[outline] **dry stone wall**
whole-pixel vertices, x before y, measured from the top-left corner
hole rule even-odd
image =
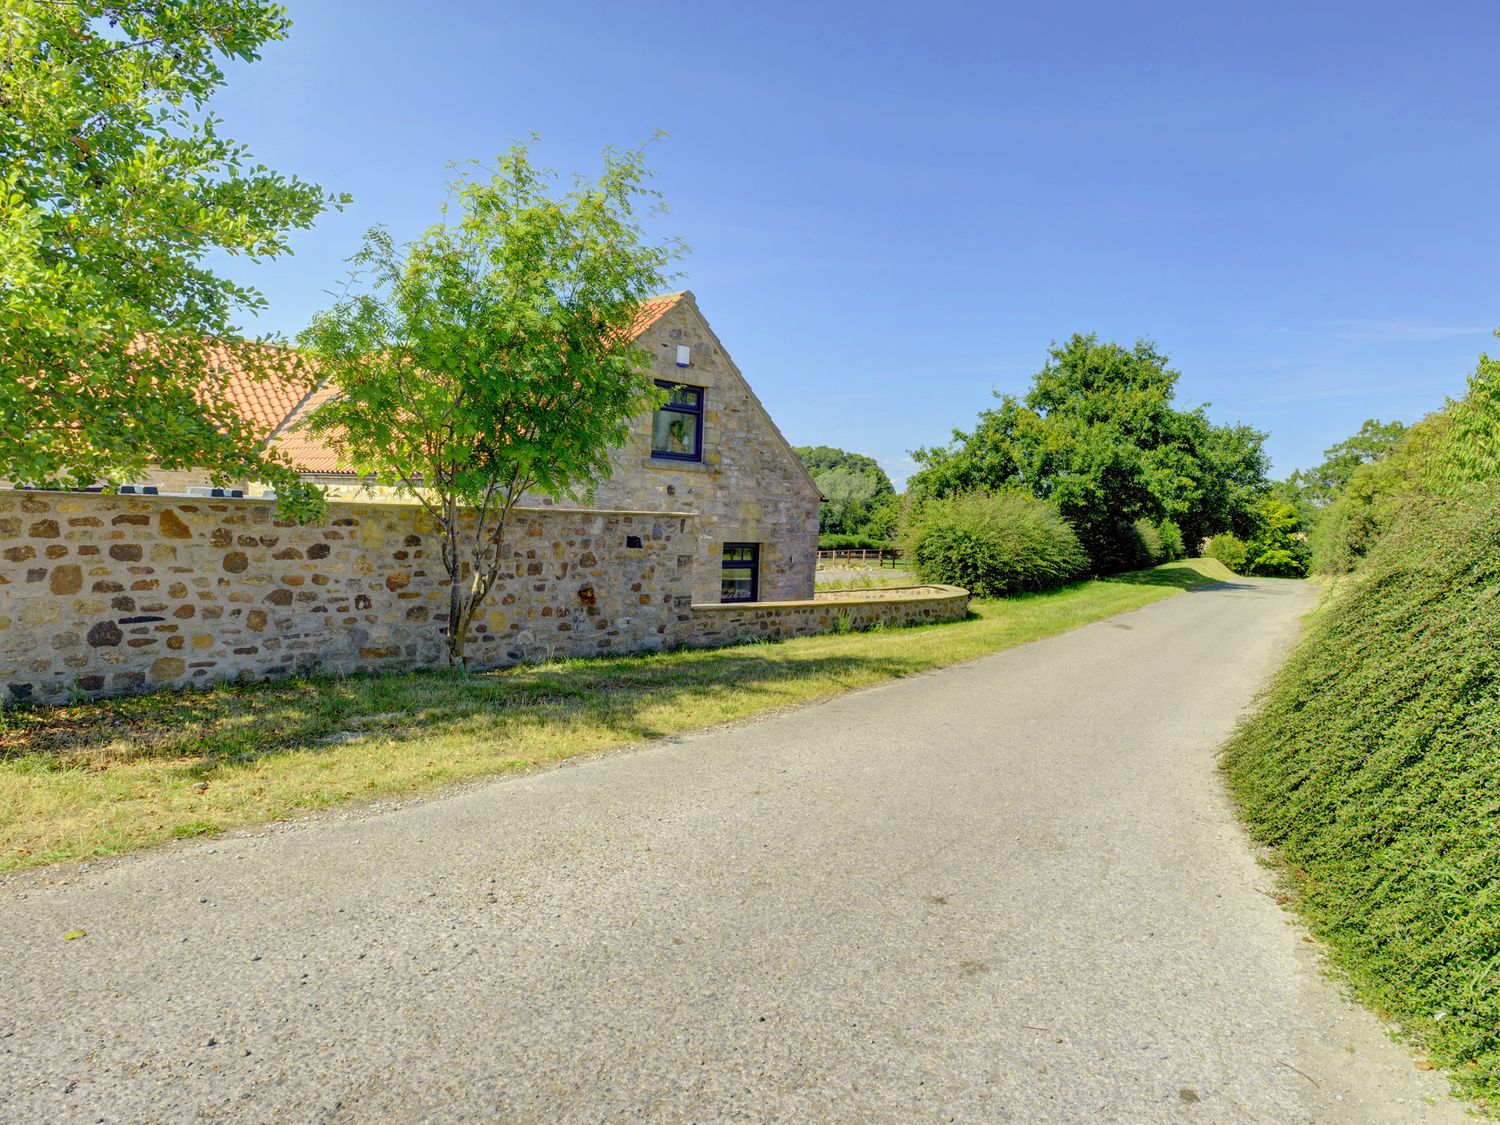
[[[0,491],[0,703],[43,702],[315,672],[364,672],[443,664],[447,590],[435,526],[421,509],[409,503],[333,503],[323,524],[302,527],[278,520],[269,501]],[[691,514],[541,508],[517,510],[507,534],[507,570],[473,626],[468,651],[477,668],[527,661],[730,644],[755,638],[781,639],[829,631],[958,620],[967,612],[968,594],[950,587],[922,587],[903,596],[846,594],[830,600],[693,605],[697,517]]]
[[[273,502],[172,497],[114,497],[95,494],[0,492],[0,702],[57,702],[79,697],[318,671],[364,671],[442,663],[447,591],[434,526],[420,508],[397,504],[332,504],[322,525],[298,526],[276,520]],[[690,611],[694,534],[692,517],[671,514],[534,509],[517,512],[507,536],[510,564],[471,632],[469,656],[480,667],[548,658],[655,649],[676,643],[681,618]]]
[[[894,628],[958,621],[967,616],[970,596],[963,588],[933,585],[901,590],[888,590],[877,596],[861,597],[854,593],[808,601],[695,605],[679,636],[680,643],[698,647],[716,647],[754,639],[778,640],[838,631],[858,632],[878,627]]]

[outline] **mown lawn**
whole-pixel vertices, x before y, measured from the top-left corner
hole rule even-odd
[[[995,652],[1141,606],[1232,575],[1210,560],[1186,560],[1149,571],[1079,584],[1057,592],[974,605],[969,619],[953,624],[800,639],[779,643],[528,666],[466,677],[442,672],[308,679],[161,694],[63,707],[0,710],[0,871],[112,855],[166,841],[283,818],[357,799],[417,793],[476,776],[510,772],[723,723]]]

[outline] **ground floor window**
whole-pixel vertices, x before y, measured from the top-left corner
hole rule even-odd
[[[758,544],[736,543],[724,543],[721,575],[721,602],[752,602],[758,599]]]

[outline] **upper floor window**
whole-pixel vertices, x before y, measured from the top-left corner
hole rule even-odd
[[[669,391],[669,399],[654,413],[652,436],[652,457],[691,461],[701,461],[703,402],[703,388],[661,381],[657,381],[657,386]]]

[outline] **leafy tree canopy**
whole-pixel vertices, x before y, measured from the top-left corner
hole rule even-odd
[[[895,489],[888,476],[873,457],[826,446],[798,447],[794,451],[807,469],[824,497],[820,515],[820,535],[867,535],[876,539],[888,538],[893,532],[899,507]]]
[[[1246,426],[1214,426],[1200,408],[1185,412],[1172,406],[1179,374],[1149,340],[1130,348],[1078,334],[1049,350],[1049,359],[1024,399],[1003,393],[998,407],[982,412],[973,432],[955,431],[952,445],[912,451],[921,468],[908,485],[912,493],[942,496],[1017,486],[1052,502],[1077,531],[1097,571],[1109,571],[1133,564],[1139,546],[1132,527],[1137,519],[1174,522],[1191,549],[1213,532],[1251,525],[1253,508],[1267,488],[1264,434]]]
[[[229,372],[205,366],[204,337],[234,338],[236,313],[264,307],[259,292],[215,274],[204,261],[213,250],[260,260],[288,253],[288,232],[309,226],[327,206],[343,204],[315,186],[255,164],[245,148],[224,136],[205,106],[224,79],[222,60],[254,61],[264,43],[283,38],[290,24],[281,6],[261,0],[8,0],[0,10],[0,338],[0,476],[35,485],[80,485],[126,481],[153,464],[169,469],[208,468],[220,482],[249,477],[273,482],[290,508],[317,502],[287,466],[268,460],[254,428],[229,405],[223,390]],[[246,371],[298,378],[296,358],[275,348],[238,348],[237,364]]]
[[[816,476],[819,472],[837,469],[846,469],[856,474],[871,477],[877,494],[893,494],[895,489],[887,474],[873,457],[828,446],[805,446],[795,448],[794,452],[812,475]]]
[[[646,353],[635,345],[632,329],[642,301],[666,287],[668,266],[682,251],[676,242],[648,243],[637,222],[638,211],[658,194],[646,188],[642,150],[608,152],[598,181],[577,180],[572,191],[554,195],[552,173],[533,164],[525,145],[514,147],[488,175],[476,169],[454,183],[450,215],[415,242],[399,248],[381,228],[368,232],[348,289],[299,339],[341,393],[315,412],[307,424],[342,452],[356,470],[407,492],[422,504],[443,533],[442,562],[450,578],[449,663],[463,666],[468,626],[507,563],[503,540],[508,514],[528,490],[561,497],[583,493],[610,471],[609,452],[624,442],[633,419],[659,399]]]
[[[1386,456],[1399,442],[1409,427],[1398,421],[1383,423],[1376,419],[1368,419],[1357,433],[1325,450],[1323,463],[1305,472],[1294,472],[1289,480],[1312,505],[1320,507],[1330,502],[1348,484],[1353,473],[1360,465],[1374,462]]]

